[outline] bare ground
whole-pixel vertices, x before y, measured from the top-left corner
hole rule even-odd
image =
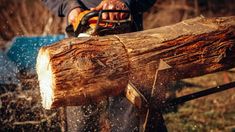
[[[173,112],[165,114],[166,121],[169,131],[211,131],[215,132],[220,131],[235,131],[235,88],[229,90],[215,94],[200,98],[186,103],[178,107],[177,112]],[[179,87],[180,89],[176,91],[177,96],[180,96],[199,91],[208,88],[213,87],[233,81],[235,81],[235,71],[225,71],[227,72],[222,72],[216,73],[190,79],[181,80],[184,82],[191,84],[191,86],[184,86],[184,83]]]

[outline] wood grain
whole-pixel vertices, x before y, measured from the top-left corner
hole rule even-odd
[[[66,105],[79,105],[95,101],[108,96],[118,95],[122,92],[130,81],[137,86],[144,95],[149,96],[153,85],[155,72],[158,67],[159,61],[162,60],[171,67],[161,71],[161,76],[170,80],[175,80],[198,76],[228,69],[235,67],[235,16],[231,17],[211,18],[204,18],[200,17],[183,21],[174,25],[138,32],[119,35],[113,35],[102,37],[80,38],[69,38],[49,46],[43,47],[40,51],[38,58],[38,65],[40,65],[40,57],[45,55],[48,56],[48,63],[51,67],[53,79],[51,87],[53,94],[52,105],[48,108]],[[38,71],[39,83],[41,78]],[[43,68],[37,71],[47,70]]]

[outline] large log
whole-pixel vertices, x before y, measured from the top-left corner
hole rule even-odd
[[[173,25],[144,31],[120,35],[113,35],[102,37],[78,38],[69,38],[49,46],[42,47],[39,52],[37,60],[37,71],[42,99],[43,106],[48,109],[65,105],[79,105],[99,100],[111,96],[120,94],[126,87],[129,81],[136,85],[143,94],[149,96],[153,85],[154,75],[160,61],[161,60],[168,64],[170,68],[165,69],[158,78],[167,78],[167,80],[174,80],[198,76],[223,70],[226,70],[235,67],[235,16],[230,17],[214,18],[205,18],[201,17],[184,21]]]

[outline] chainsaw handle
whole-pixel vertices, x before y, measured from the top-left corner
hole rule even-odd
[[[96,11],[92,11],[84,15],[81,20],[79,24],[79,25],[76,30],[74,30],[72,25],[68,25],[66,28],[67,35],[70,36],[78,36],[79,34],[79,33],[83,32],[83,31],[87,26],[88,24],[89,26],[89,20],[94,17],[98,17],[95,30],[94,32],[95,32],[99,29],[102,28],[104,28],[100,26],[100,23],[104,23],[108,24],[109,23],[113,23],[115,27],[116,23],[117,24],[123,23],[132,22],[132,18],[131,14],[129,10],[98,10],[100,11],[94,10]],[[128,13],[128,15],[127,19],[117,20],[106,20],[102,19],[102,15],[103,13],[107,13],[108,12],[113,12],[124,13]]]
[[[80,23],[80,24],[85,25],[87,24],[89,20],[93,17],[99,16],[100,11],[92,11],[88,13],[87,13],[82,19]]]
[[[82,18],[82,19],[79,24],[80,25],[82,25],[83,26],[87,24],[90,18],[94,17],[99,16],[99,11],[92,11],[88,13]],[[65,30],[67,34],[69,37],[72,36],[78,36],[78,34],[79,34],[77,30],[79,29],[76,29],[75,32],[72,24],[69,24],[66,28]]]
[[[129,16],[128,19],[118,20],[111,20],[113,21],[109,20],[103,20],[102,18],[102,14],[105,13],[109,12],[110,14],[110,12],[123,13],[128,13],[130,17],[130,11],[128,10],[101,10],[99,11],[92,11],[88,13],[82,18],[81,23],[83,25],[87,24],[87,23],[89,20],[90,19],[93,17],[98,16],[98,23],[101,22],[105,22],[112,23],[110,22],[119,23],[126,22],[130,21]]]

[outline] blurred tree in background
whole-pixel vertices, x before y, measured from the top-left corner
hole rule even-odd
[[[152,9],[145,13],[144,25],[146,29],[154,28],[156,27],[163,26],[179,22],[183,20],[199,16],[212,17],[224,16],[228,16],[235,15],[235,0],[158,0]]]
[[[0,0],[0,40],[11,40],[14,36],[27,35],[39,35],[54,34],[63,33],[65,28],[66,24],[64,20],[55,16],[49,11],[46,8],[41,2],[40,0]],[[145,29],[148,29],[171,24],[190,18],[202,15],[207,17],[235,15],[235,0],[157,0],[156,4],[144,15],[144,21]]]

